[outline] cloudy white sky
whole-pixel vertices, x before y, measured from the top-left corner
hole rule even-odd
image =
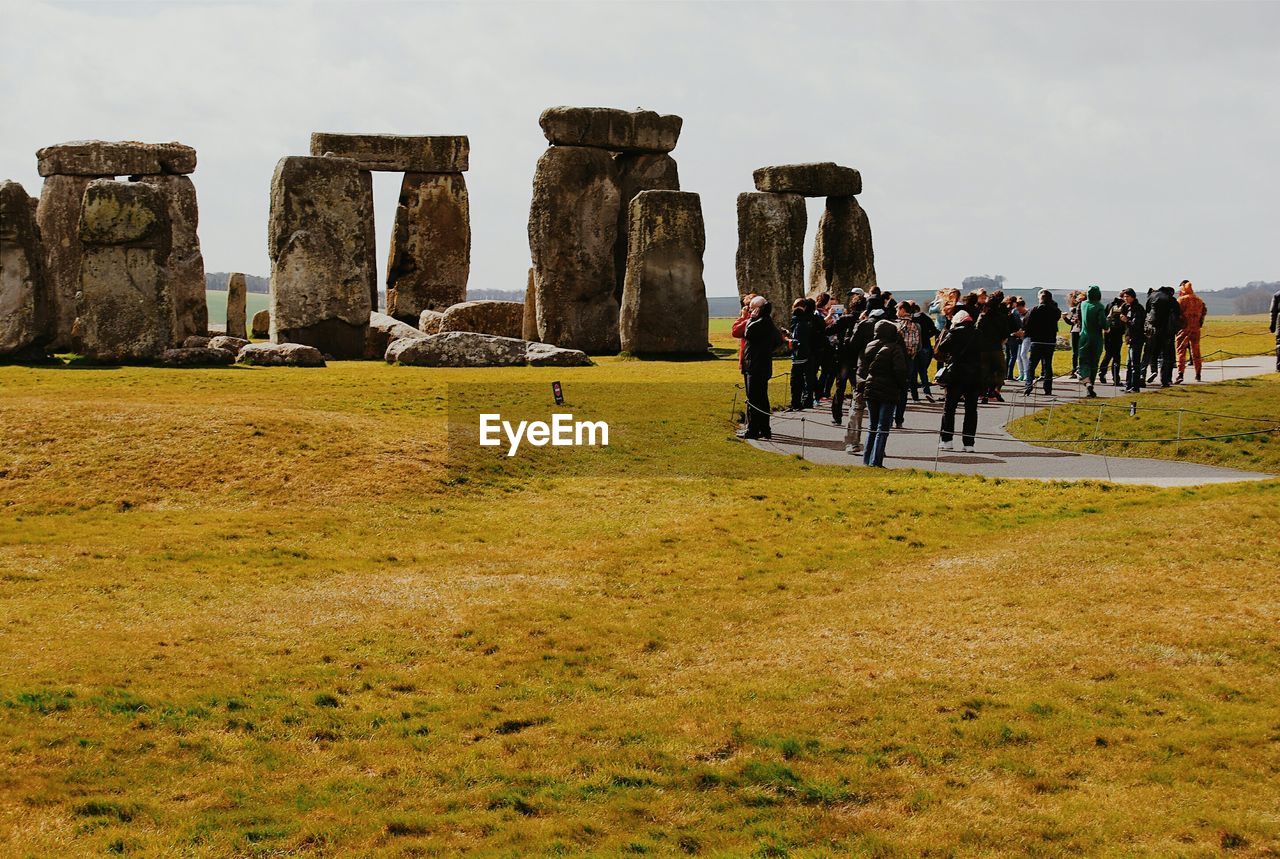
[[[709,295],[734,295],[735,196],[751,187],[751,171],[766,164],[830,159],[862,170],[881,283],[900,290],[955,285],[967,274],[1004,273],[1013,287],[1146,286],[1190,277],[1205,289],[1280,277],[1280,144],[1280,3],[1131,4],[669,4],[169,3],[161,4],[4,2],[0,9],[6,47],[0,54],[0,173],[39,194],[34,151],[51,143],[83,138],[178,140],[197,147],[202,241],[207,269],[269,273],[265,239],[270,176],[281,155],[306,154],[311,130],[470,135],[473,244],[472,288],[523,289],[528,261],[526,222],[534,164],[545,145],[536,118],[550,104],[642,107],[685,117],[677,157],[684,189],[701,193],[708,234],[706,268]],[[382,268],[399,177],[375,173]],[[810,202],[811,234],[822,203]]]

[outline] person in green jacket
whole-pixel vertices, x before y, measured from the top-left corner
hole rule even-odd
[[[1109,326],[1106,309],[1102,303],[1101,289],[1096,285],[1092,285],[1088,288],[1086,301],[1079,305],[1081,330],[1079,344],[1079,378],[1086,383],[1087,397],[1096,397],[1094,382],[1103,345],[1103,334]]]

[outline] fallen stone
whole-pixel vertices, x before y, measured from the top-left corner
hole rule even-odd
[[[755,170],[753,176],[756,189],[761,192],[798,194],[811,197],[851,196],[861,193],[862,183],[859,171],[830,162],[813,163],[764,167]]]
[[[792,301],[805,295],[804,266],[804,246],[807,218],[804,198],[799,195],[747,192],[739,195],[737,201],[738,229],[738,245],[736,259],[736,279],[740,297],[752,293],[766,296],[772,303],[774,321],[785,327],[788,323]]]
[[[233,357],[238,355],[240,351],[244,346],[248,345],[250,341],[244,338],[226,335],[220,335],[210,338],[208,345],[210,348],[214,348],[229,352]]]
[[[583,352],[579,350],[565,349],[547,344],[534,342],[528,342],[526,349],[526,362],[532,366],[557,366],[561,367],[576,366],[594,366],[594,362]]]
[[[660,115],[652,111],[631,112],[611,108],[559,107],[547,108],[540,116],[539,122],[548,141],[557,145],[597,147],[622,152],[670,152],[676,147],[682,125],[681,117],[673,115]]]
[[[44,254],[29,196],[21,184],[6,180],[0,184],[0,357],[32,360],[46,356],[45,347],[50,338],[51,311],[48,284],[44,274]]]
[[[85,191],[79,236],[84,245],[80,269],[80,290],[77,296],[77,317],[72,331],[75,351],[92,360],[107,363],[149,362],[158,359],[170,343],[171,314],[166,297],[164,260],[168,256],[171,232],[166,201],[151,185],[102,179],[94,180]]]
[[[194,335],[185,338],[182,343],[180,348],[192,349],[193,348],[205,348],[209,346],[211,337]]]
[[[432,334],[441,333],[444,319],[444,312],[432,310],[425,310],[420,314],[418,328],[423,334]]]
[[[246,300],[247,288],[246,279],[243,273],[233,273],[229,277],[227,287],[226,333],[233,338],[247,339],[246,324]]]
[[[354,160],[292,156],[281,159],[273,176],[268,234],[271,263],[270,297],[271,339],[278,344],[290,343],[308,345],[337,358],[359,359],[364,355],[366,331],[372,310],[371,293],[376,294],[376,273],[372,189]]]
[[[534,282],[534,271],[531,267],[528,271],[527,286],[523,306],[521,337],[527,341],[538,341],[537,325],[536,294]]]
[[[524,303],[509,301],[487,300],[478,300],[456,304],[445,310],[441,326],[441,332],[456,331],[465,331],[519,339],[522,332],[524,311]]]
[[[678,191],[645,191],[636,195],[630,206],[629,233],[629,251],[619,325],[622,350],[633,354],[689,354],[706,353],[708,345],[708,309],[703,273],[703,255],[705,248],[705,232],[699,194]]]
[[[854,197],[829,197],[820,220],[814,246],[810,275],[809,292],[812,296],[825,291],[838,301],[844,302],[854,288],[868,290],[877,283],[870,225],[866,213]]]
[[[535,174],[529,224],[529,240],[535,275],[538,340],[563,347],[580,349],[591,354],[616,353],[619,347],[614,248],[617,235],[619,196],[617,169],[611,156],[603,150],[579,146],[552,146],[540,157]]]
[[[251,325],[251,334],[254,339],[263,339],[269,337],[270,327],[270,314],[268,310],[264,309],[259,311],[254,314]]]
[[[378,312],[372,312],[370,318],[370,322],[366,337],[366,347],[364,357],[371,360],[378,360],[384,358],[388,344],[400,339],[426,336],[423,332],[388,315]]]
[[[639,192],[654,190],[679,191],[678,167],[676,161],[667,154],[620,154],[615,156],[615,164],[618,168],[620,201],[618,223],[618,237],[614,248],[615,265],[616,297],[621,304],[626,269],[629,236],[628,221],[631,201]]]
[[[92,140],[67,142],[40,149],[37,153],[39,175],[46,177],[61,175],[104,177],[176,174],[191,174],[196,168],[196,149],[174,142],[156,144],[124,141],[114,142]]]
[[[166,272],[166,290],[172,316],[171,329],[174,344],[179,343],[187,336],[207,334],[209,325],[204,272],[204,263],[198,236],[198,206],[195,188],[190,178],[184,175],[142,176],[140,181],[155,187],[165,198],[172,232],[169,251],[163,262]]]
[[[325,366],[325,360],[320,351],[313,346],[293,343],[251,343],[241,348],[236,358],[236,363],[257,366],[280,366],[321,367]]]
[[[192,366],[210,366],[229,365],[233,363],[236,357],[235,353],[222,349],[210,347],[183,347],[167,349],[162,352],[161,361],[162,365],[179,367]]]
[[[362,170],[408,173],[460,173],[469,169],[469,138],[465,136],[409,136],[385,134],[349,134],[314,132],[311,136],[311,156],[331,156],[355,160]]]
[[[79,226],[84,193],[89,184],[95,180],[91,177],[54,175],[44,179],[36,217],[44,254],[44,270],[49,299],[50,351],[61,352],[72,348],[72,331],[76,316],[76,294],[79,289],[80,267],[83,254],[83,245],[79,236]]]
[[[407,173],[403,178],[391,242],[387,276],[387,313],[403,322],[416,323],[424,309],[443,310],[465,300],[470,264],[469,199],[462,173]]]
[[[458,331],[451,331],[419,338],[406,338],[393,342],[388,346],[385,356],[386,363],[414,366],[439,367],[478,367],[519,366],[525,364],[527,343],[521,339]]]

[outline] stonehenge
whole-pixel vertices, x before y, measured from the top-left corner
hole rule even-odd
[[[440,326],[440,331],[464,331],[520,339],[522,332],[524,305],[518,302],[491,300],[479,300],[458,303],[445,310]]]
[[[0,184],[0,358],[38,359],[49,336],[49,295],[44,270],[43,254],[30,197],[20,183],[5,181]]]
[[[270,311],[265,309],[255,313],[252,319],[251,326],[251,335],[253,339],[265,339],[269,337],[270,329]]]
[[[869,219],[855,197],[863,190],[859,171],[828,162],[762,167],[753,172],[756,191],[738,195],[738,244],[736,271],[739,296],[754,293],[767,294],[773,303],[775,320],[784,325],[795,298],[827,292],[837,301],[845,300],[853,288],[867,289],[877,284]],[[804,277],[803,247],[806,225],[805,197],[826,197],[826,205],[819,222],[807,288]]]
[[[667,154],[675,148],[682,125],[682,118],[645,111],[630,112],[608,108],[551,107],[538,120],[549,143],[535,170],[529,221],[529,240],[534,272],[533,285],[537,337],[540,341],[593,354],[616,353],[621,347],[618,325],[627,255],[629,201],[645,190],[679,190],[676,162]]]
[[[387,315],[413,323],[425,309],[441,310],[465,300],[470,266],[469,200],[462,173],[414,173],[404,174],[392,234],[387,272]]]
[[[705,353],[708,345],[708,308],[703,277],[703,254],[705,247],[705,232],[699,195],[687,192],[654,190],[639,192],[630,204],[628,256],[619,327],[622,351],[634,354],[684,354]]]
[[[226,332],[228,336],[236,338],[247,339],[246,326],[246,280],[243,273],[231,273],[228,280],[227,289]]]

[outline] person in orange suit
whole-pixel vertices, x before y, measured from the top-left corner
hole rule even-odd
[[[1178,301],[1183,327],[1176,335],[1177,365],[1178,372],[1176,383],[1183,383],[1188,352],[1190,352],[1195,372],[1195,381],[1201,381],[1202,363],[1200,343],[1202,326],[1207,313],[1206,303],[1194,293],[1193,286],[1189,280],[1183,280],[1179,288]]]

